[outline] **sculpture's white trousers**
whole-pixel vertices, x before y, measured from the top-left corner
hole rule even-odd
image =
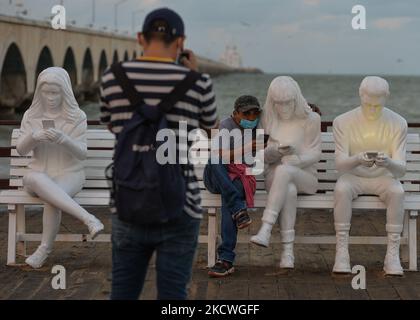
[[[89,221],[91,215],[71,198],[82,189],[85,178],[84,171],[66,173],[55,177],[51,177],[42,172],[33,171],[24,176],[24,185],[27,192],[36,195],[44,201],[43,222],[43,231],[41,245],[45,245],[47,249],[51,250],[56,236],[59,230],[61,219],[61,212],[63,211],[68,213],[85,223]]]
[[[404,190],[400,182],[392,177],[388,176],[384,176],[372,178],[361,177],[350,174],[343,174],[338,180],[335,187],[334,196],[334,213],[335,227],[336,231],[346,231],[350,230],[350,226],[352,214],[352,200],[362,194],[371,195],[377,195],[387,205],[386,222],[386,232],[401,233],[403,229],[404,209],[403,210],[404,198]]]
[[[274,166],[269,166],[266,172],[266,177],[265,182],[268,193],[268,197],[262,220],[267,223],[274,224],[280,213],[280,226],[282,238],[282,242],[294,242],[294,229],[296,218],[297,196],[298,193],[312,194],[316,193],[318,186],[317,178],[311,173],[294,166],[281,164]]]

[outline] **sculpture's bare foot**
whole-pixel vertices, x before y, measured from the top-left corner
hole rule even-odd
[[[44,245],[40,245],[34,253],[25,260],[25,263],[35,269],[38,269],[42,267],[50,252]]]
[[[104,226],[101,222],[100,220],[93,216],[92,216],[91,220],[87,223],[88,228],[91,236],[92,240],[95,239],[98,234],[103,230],[104,230]]]

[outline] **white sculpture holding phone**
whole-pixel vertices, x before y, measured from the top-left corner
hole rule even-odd
[[[89,213],[71,198],[82,189],[85,179],[83,161],[87,155],[86,133],[87,125],[86,115],[79,107],[73,93],[68,73],[62,68],[53,67],[45,70],[39,75],[32,105],[25,113],[21,122],[20,135],[16,148],[19,155],[26,155],[33,150],[32,162],[28,166],[31,170],[24,176],[23,183],[28,193],[36,195],[44,201],[43,224],[43,231],[41,243],[36,252],[26,259],[26,263],[35,268],[41,268],[52,248],[55,238],[59,230],[62,211],[69,213],[86,224],[92,237],[96,236],[105,226],[94,216]]]
[[[335,194],[334,217],[337,241],[335,263],[332,271],[339,273],[350,273],[351,269],[348,248],[348,242],[352,210],[352,201],[360,194],[376,194],[387,205],[386,224],[386,230],[388,234],[388,242],[387,251],[384,263],[384,271],[391,275],[402,275],[403,271],[400,261],[399,254],[400,238],[403,227],[403,221],[404,213],[403,209],[404,191],[398,179],[405,174],[406,164],[406,154],[407,124],[406,120],[394,112],[384,107],[386,100],[389,95],[389,86],[386,80],[378,77],[366,77],[361,84],[359,92],[361,100],[361,106],[344,114],[339,116],[334,120],[333,129],[336,148],[336,166],[341,175],[335,187]]]
[[[266,102],[261,119],[261,126],[270,137],[264,152],[266,188],[268,192],[268,197],[262,220],[263,222],[258,234],[251,238],[251,242],[261,246],[268,247],[273,226],[280,213],[280,221],[282,249],[280,268],[294,268],[293,246],[295,235],[294,229],[296,217],[297,193],[315,194],[318,187],[315,164],[321,159],[321,117],[309,107],[301,92],[298,84],[291,77],[278,77],[273,80],[269,88]]]

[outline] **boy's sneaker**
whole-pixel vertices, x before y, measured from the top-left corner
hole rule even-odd
[[[208,275],[211,277],[222,277],[227,276],[233,273],[234,272],[234,268],[232,263],[225,261],[220,260],[216,262],[216,263],[213,267],[212,266],[208,272]]]
[[[242,210],[234,216],[234,221],[235,219],[236,223],[238,229],[242,229],[248,227],[252,222],[252,220],[249,215],[247,211],[248,210]]]

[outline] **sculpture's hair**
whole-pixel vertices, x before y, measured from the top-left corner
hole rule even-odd
[[[41,118],[44,112],[44,109],[42,105],[41,92],[42,87],[46,84],[51,84],[58,85],[60,88],[63,96],[62,105],[63,114],[66,121],[74,123],[82,117],[83,113],[80,109],[73,92],[70,77],[65,69],[58,67],[51,67],[44,70],[39,74],[33,100],[31,105],[28,109],[26,119],[30,119]]]
[[[277,114],[274,109],[275,96],[281,94],[289,94],[294,101],[295,108],[294,113],[294,117],[300,119],[306,119],[311,111],[311,109],[306,100],[303,96],[300,88],[297,82],[293,78],[286,76],[281,76],[274,79],[271,83],[268,90],[266,101],[263,112],[264,121],[267,132],[270,132],[273,124],[273,120],[277,118]]]
[[[374,76],[368,76],[363,79],[360,86],[359,91],[359,95],[361,96],[365,94],[370,95],[379,96],[383,96],[388,97],[390,93],[389,89],[389,85],[387,81],[384,79],[380,77]]]

